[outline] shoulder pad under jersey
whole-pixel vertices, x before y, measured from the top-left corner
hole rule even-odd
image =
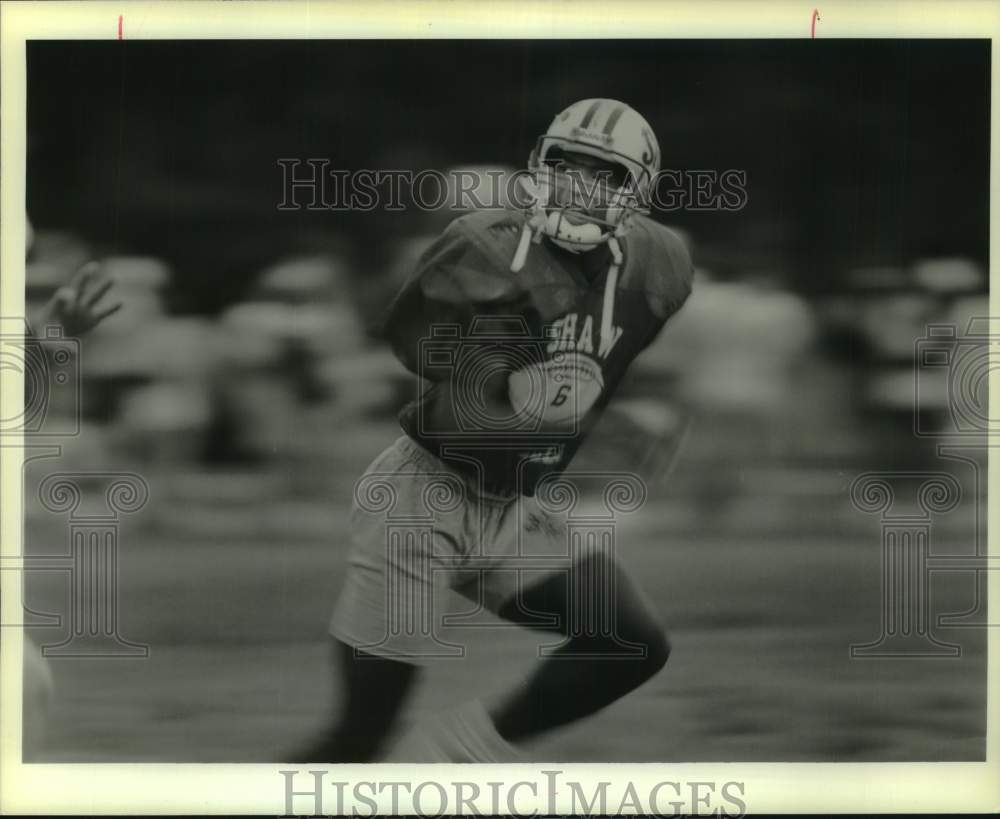
[[[463,215],[453,221],[420,260],[418,272],[425,296],[444,301],[478,303],[507,299],[523,289],[523,285],[509,269],[520,237],[522,218],[515,212],[500,210],[484,210]]]
[[[628,274],[623,283],[625,287],[645,290],[652,313],[663,319],[668,318],[680,308],[691,293],[694,273],[694,267],[689,253],[682,239],[671,230],[647,217],[639,216],[634,219],[633,226],[626,238],[627,254],[631,257],[627,263]]]

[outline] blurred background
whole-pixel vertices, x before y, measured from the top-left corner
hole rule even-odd
[[[676,648],[665,674],[595,718],[552,735],[530,750],[537,759],[630,761],[981,760],[985,751],[985,642],[974,615],[934,633],[963,649],[958,659],[851,659],[848,646],[879,638],[882,583],[880,519],[851,504],[850,483],[864,471],[950,472],[963,488],[959,506],[933,518],[932,550],[971,556],[984,546],[986,389],[983,330],[968,331],[969,321],[988,314],[989,43],[985,41],[325,41],[31,42],[28,48],[28,314],[89,258],[102,258],[125,307],[81,342],[78,397],[53,392],[47,418],[80,416],[81,433],[26,468],[26,549],[40,555],[67,552],[67,520],[43,508],[36,488],[53,471],[134,471],[151,487],[149,503],[120,524],[119,617],[123,637],[151,646],[148,660],[51,659],[56,692],[37,759],[49,761],[272,761],[310,734],[334,706],[336,691],[327,663],[326,622],[342,578],[352,486],[369,462],[398,435],[395,415],[417,386],[378,338],[379,318],[420,252],[457,212],[283,210],[282,158],[324,158],[337,169],[518,170],[555,113],[579,98],[604,96],[625,100],[646,116],[659,136],[665,169],[745,171],[747,200],[740,211],[675,210],[653,215],[687,240],[698,268],[693,297],[634,368],[575,468],[636,471],[651,488],[643,511],[620,522],[620,555],[661,611]],[[531,666],[533,634],[464,632],[472,661],[435,668],[410,709],[415,716],[450,704],[460,691],[497,689]],[[934,574],[935,614],[981,610],[975,571]],[[67,611],[67,573],[29,572],[26,596],[36,612]],[[39,645],[65,639],[65,623],[28,629]]]

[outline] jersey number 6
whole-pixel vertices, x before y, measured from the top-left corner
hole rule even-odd
[[[571,385],[561,385],[559,388],[550,405],[553,406],[560,406],[567,401],[569,391],[571,390]]]

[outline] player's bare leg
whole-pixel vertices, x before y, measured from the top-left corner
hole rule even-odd
[[[301,763],[360,763],[373,761],[379,754],[417,677],[417,666],[368,654],[336,639],[332,639],[333,658],[342,686],[340,710],[336,723],[310,746],[296,753],[291,761]]]
[[[534,673],[515,690],[488,709],[500,736],[511,742],[518,742],[597,712],[639,686],[662,669],[669,655],[669,645],[665,633],[625,573],[610,556],[595,553],[573,566],[569,572],[557,574],[524,591],[521,596],[522,606],[514,599],[499,611],[502,617],[516,623],[538,622],[540,614],[555,616],[559,626],[555,629],[569,638],[554,655],[544,660]],[[610,607],[613,612],[614,631],[611,635],[574,634],[570,628],[570,600],[591,608],[576,615],[576,620],[586,622],[592,614],[598,623]],[[613,577],[613,599],[595,599],[593,577]],[[641,646],[643,651],[636,653],[635,646]]]
[[[523,684],[489,704],[476,699],[435,717],[406,735],[389,753],[389,762],[512,762],[521,759],[516,744],[541,733],[595,713],[642,684],[662,668],[670,651],[662,629],[633,586],[611,556],[594,554],[574,565],[569,571],[556,574],[527,589],[499,611],[501,616],[520,625],[534,626],[543,614],[559,625],[551,629],[568,638]],[[575,627],[579,622],[614,622],[614,629],[600,635]],[[615,590],[596,597],[596,577],[615,580],[600,587]]]

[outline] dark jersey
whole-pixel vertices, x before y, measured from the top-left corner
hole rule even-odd
[[[480,475],[485,490],[532,495],[539,480],[547,474],[564,470],[607,404],[631,362],[655,338],[669,317],[680,308],[691,293],[693,270],[689,254],[676,234],[648,218],[638,216],[620,244],[623,254],[616,289],[606,297],[605,286],[613,258],[607,245],[580,254],[567,251],[546,238],[531,246],[522,270],[510,272],[525,217],[519,212],[496,210],[471,213],[456,219],[421,257],[416,268],[391,307],[383,331],[398,358],[413,372],[423,377],[419,397],[400,412],[400,425],[410,437],[453,467]],[[604,387],[593,406],[569,428],[552,429],[512,422],[515,414],[507,396],[508,373],[567,352],[589,357],[599,363]],[[610,321],[602,324],[602,317],[610,308]]]

